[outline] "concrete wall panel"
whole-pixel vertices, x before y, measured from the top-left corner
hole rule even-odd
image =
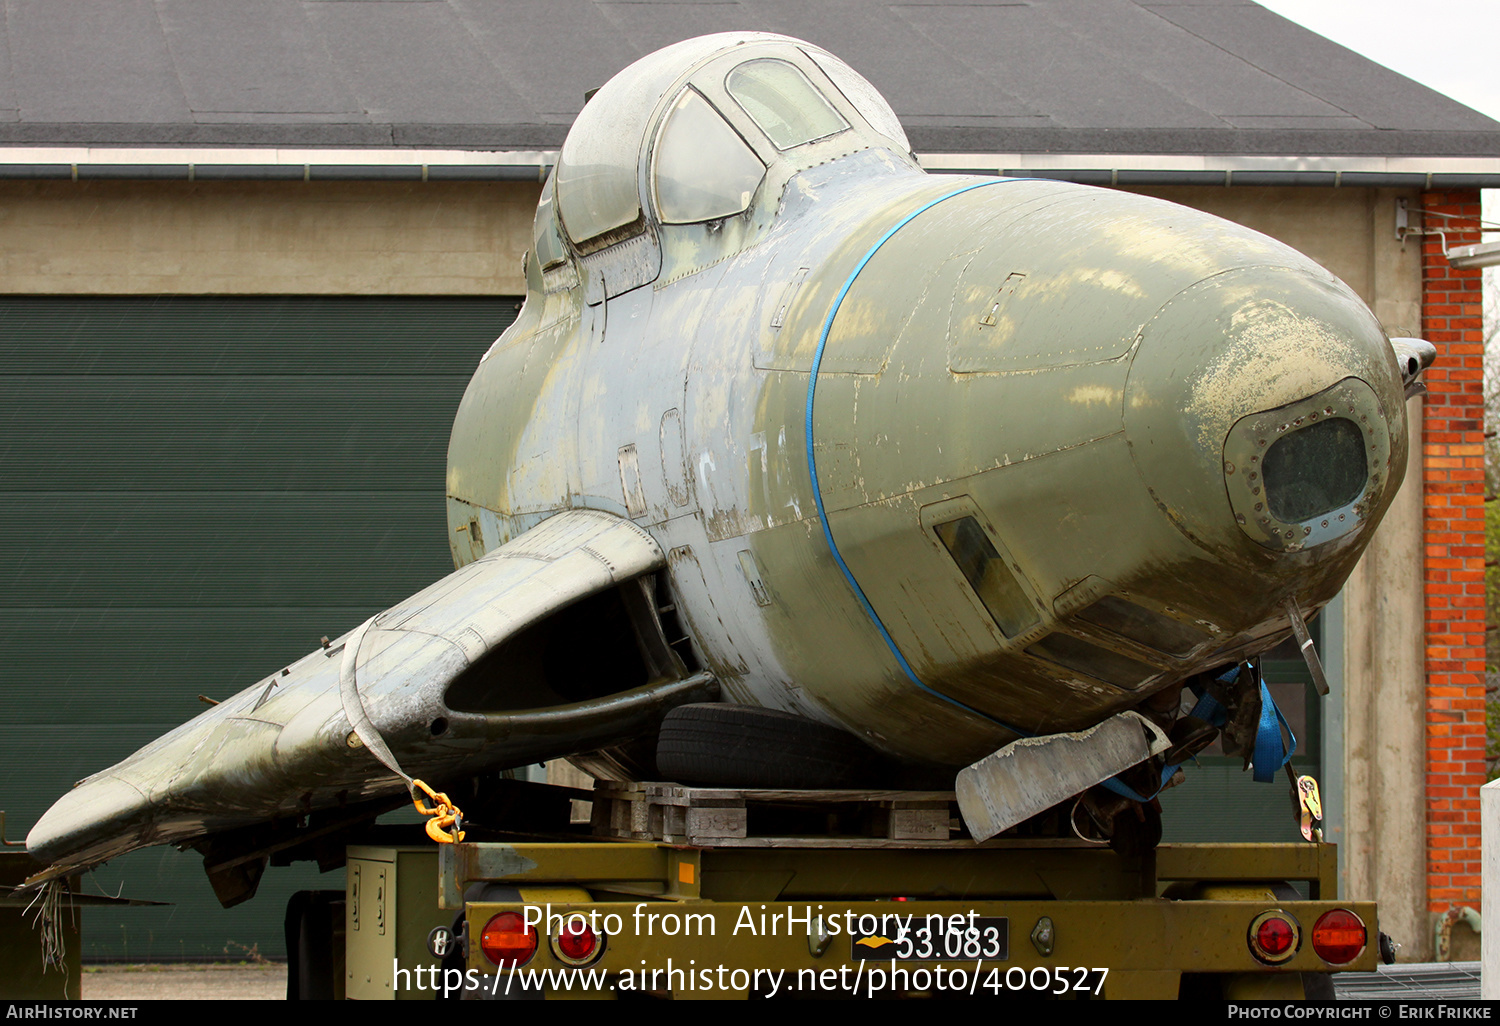
[[[223,294],[494,295],[525,293],[521,257],[530,246],[532,221],[541,186],[528,183],[418,182],[246,182],[0,181],[0,292],[16,294]]]

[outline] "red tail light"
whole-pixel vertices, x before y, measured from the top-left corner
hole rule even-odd
[[[517,912],[506,911],[493,916],[486,924],[480,936],[480,949],[490,962],[500,968],[512,968],[526,964],[534,956],[538,943],[537,933],[525,923],[523,917]]]
[[[1363,951],[1367,942],[1367,930],[1362,921],[1353,913],[1343,909],[1335,909],[1322,915],[1315,925],[1311,940],[1315,951],[1324,961],[1334,965],[1346,964],[1355,960]]]
[[[559,932],[550,940],[554,955],[561,961],[571,966],[582,966],[590,963],[602,954],[604,937],[595,931],[582,916],[576,916],[566,921]]]
[[[1300,929],[1294,917],[1280,910],[1271,910],[1260,914],[1252,921],[1248,936],[1248,945],[1255,958],[1264,964],[1277,965],[1287,962],[1294,957],[1300,947]]]

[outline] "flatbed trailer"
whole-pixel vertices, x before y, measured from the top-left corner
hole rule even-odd
[[[309,946],[292,952],[292,993],[369,999],[706,998],[947,995],[1079,998],[1332,998],[1332,972],[1374,970],[1383,947],[1374,903],[1338,901],[1336,849],[1332,844],[1167,844],[1129,856],[1088,840],[1009,836],[978,844],[957,836],[951,794],[942,792],[773,792],[602,782],[592,796],[591,833],[578,839],[490,840],[434,845],[356,845],[347,849],[347,890],[310,898],[305,938],[342,925],[344,965],[313,966]]]

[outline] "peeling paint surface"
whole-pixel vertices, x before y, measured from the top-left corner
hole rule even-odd
[[[1285,600],[1313,612],[1339,591],[1400,484],[1407,435],[1401,382],[1381,326],[1349,289],[1299,253],[1233,223],[1150,198],[1056,182],[929,176],[837,94],[826,97],[850,129],[778,151],[724,92],[724,75],[741,60],[770,55],[823,78],[799,42],[760,34],[735,34],[654,55],[589,103],[579,123],[598,136],[564,148],[555,205],[544,195],[535,237],[553,248],[545,270],[528,260],[526,306],[477,367],[449,438],[446,513],[454,573],[84,783],[38,824],[33,850],[81,866],[151,842],[178,841],[401,792],[401,780],[364,739],[360,710],[404,767],[454,780],[536,760],[650,743],[661,714],[680,702],[722,700],[794,712],[846,729],[913,771],[952,773],[1021,736],[1087,729],[1198,673],[1256,653],[1285,628]],[[1389,436],[1348,530],[1271,547],[1241,528],[1226,480],[1224,445],[1238,424],[1265,424],[1345,381],[1359,381],[1373,398],[1356,416],[1366,437]],[[696,224],[662,225],[654,208],[652,145],[661,115],[685,87],[698,90],[767,169],[744,211]],[[1147,616],[1213,625],[1180,651],[1160,652],[1083,614],[1109,596],[1125,596]],[[612,638],[626,641],[576,681],[537,653],[561,650],[580,661]],[[1001,579],[1028,616],[998,617],[982,591]],[[960,527],[975,546],[961,561],[937,530]],[[611,119],[609,105],[625,95],[643,105]],[[588,154],[617,162],[596,172],[581,166]]]

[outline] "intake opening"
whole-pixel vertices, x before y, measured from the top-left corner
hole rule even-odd
[[[1286,435],[1271,446],[1264,459],[1263,468],[1266,495],[1272,515],[1286,525],[1298,523],[1345,506],[1359,496],[1364,489],[1368,476],[1364,437],[1358,425],[1344,417],[1319,422]]]

